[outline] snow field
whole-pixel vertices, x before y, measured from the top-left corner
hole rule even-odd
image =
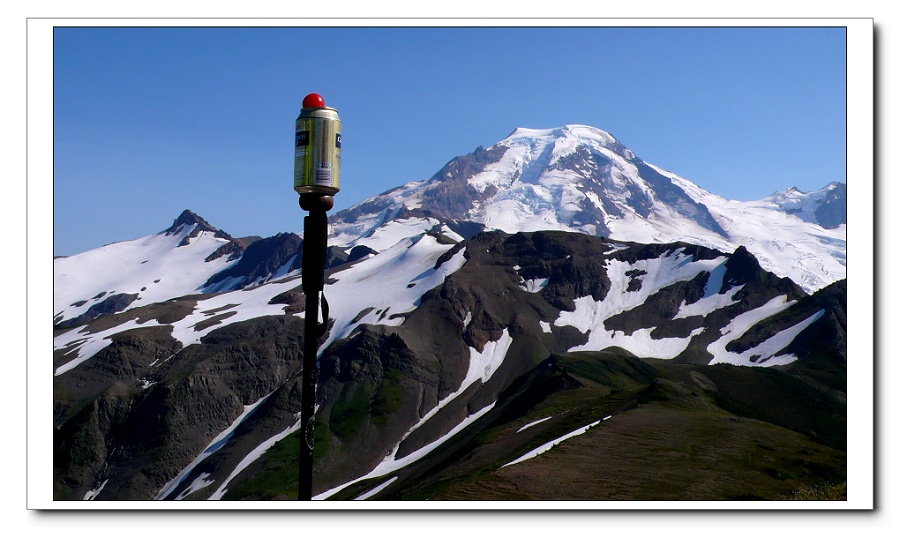
[[[55,369],[54,376],[59,376],[81,364],[95,355],[108,346],[112,344],[111,338],[114,334],[133,329],[162,325],[155,320],[139,324],[135,319],[100,332],[92,333],[87,332],[90,324],[73,329],[54,337],[54,350],[69,349],[67,354],[77,350],[77,356],[72,360]]]
[[[365,500],[371,497],[380,492],[386,488],[399,478],[395,476],[385,482],[353,499],[357,501]]]
[[[203,230],[185,246],[178,246],[184,236],[196,226],[184,226],[174,235],[156,234],[134,240],[115,243],[72,256],[54,260],[54,314],[64,320],[80,316],[91,306],[115,294],[138,294],[139,298],[131,304],[131,308],[150,304],[193,293],[199,293],[201,285],[212,275],[233,265],[237,261],[227,262],[226,255],[208,263],[204,259],[229,241]],[[79,301],[88,301],[79,307],[70,306]],[[92,298],[105,291],[105,295],[97,300]]]
[[[487,383],[503,361],[512,343],[512,338],[508,329],[503,331],[500,340],[487,342],[480,353],[473,347],[469,347],[470,355],[470,361],[467,374],[461,385],[457,391],[461,393],[471,385],[480,380],[482,384]]]
[[[692,279],[704,271],[708,272],[724,264],[727,258],[723,256],[712,260],[694,261],[692,256],[683,253],[681,248],[654,259],[640,260],[632,264],[615,259],[606,261],[606,270],[612,284],[607,295],[602,301],[594,301],[590,295],[575,300],[575,311],[562,311],[554,324],[559,327],[569,325],[575,327],[583,333],[589,333],[588,341],[583,345],[570,348],[569,351],[598,351],[608,347],[620,347],[639,357],[673,359],[686,348],[694,336],[702,332],[702,328],[696,329],[686,338],[651,339],[650,335],[654,328],[639,329],[631,335],[607,330],[604,323],[608,318],[637,307],[644,303],[648,296],[671,284]],[[633,292],[627,291],[630,280],[624,273],[636,269],[646,271],[640,278],[642,282],[641,289]]]
[[[382,252],[394,246],[402,239],[415,237],[439,224],[437,220],[430,218],[406,218],[393,220],[379,227],[366,236],[352,240],[346,245],[365,245],[378,252]],[[329,245],[340,245],[341,238],[335,236],[335,240],[329,240]]]
[[[744,285],[736,286],[733,287],[723,294],[719,293],[723,285],[724,276],[726,271],[726,265],[724,262],[710,272],[710,276],[705,286],[704,293],[701,299],[690,304],[681,303],[679,310],[674,319],[684,318],[694,316],[705,316],[714,311],[736,303],[733,298]]]
[[[280,316],[284,314],[285,304],[268,304],[273,297],[300,286],[302,279],[298,276],[286,282],[272,282],[255,287],[249,287],[241,290],[223,293],[210,298],[198,301],[193,312],[181,320],[172,324],[173,328],[172,337],[182,343],[182,347],[200,343],[200,339],[210,332],[227,325],[265,316]],[[198,331],[196,327],[199,323],[220,316],[221,321]]]
[[[549,278],[536,278],[526,279],[520,275],[520,288],[524,291],[531,293],[539,293],[543,288],[547,286],[549,282]],[[518,264],[513,268],[517,273],[521,268]]]
[[[72,350],[78,350],[78,356],[73,360],[61,366],[56,370],[55,375],[60,375],[76,367],[111,344],[111,336],[124,331],[155,326],[173,326],[172,337],[182,343],[182,348],[192,344],[199,344],[201,337],[214,330],[229,324],[240,322],[263,316],[278,316],[284,314],[285,304],[267,304],[273,297],[300,285],[301,279],[298,277],[291,281],[284,283],[269,283],[258,287],[224,293],[212,298],[197,301],[194,311],[181,320],[170,324],[160,324],[156,320],[140,323],[135,319],[103,331],[88,334],[86,326],[68,331],[54,338],[54,351],[72,346]],[[196,327],[200,322],[222,315],[221,322],[198,331]]]
[[[108,482],[108,479],[106,479],[95,489],[88,491],[83,498],[83,501],[91,501],[95,499],[105,487]]]
[[[772,316],[793,305],[796,301],[788,301],[786,296],[782,295],[772,299],[764,305],[735,317],[729,324],[721,329],[722,336],[706,348],[713,357],[711,364],[726,363],[745,366],[762,366],[785,365],[796,360],[795,356],[788,354],[775,357],[774,355],[788,346],[798,334],[824,314],[824,310],[820,310],[811,316],[797,324],[776,334],[757,346],[740,353],[729,352],[725,347],[732,341],[739,338],[756,324]]]
[[[694,200],[705,205],[716,220],[731,236],[731,241],[721,241],[723,250],[731,252],[739,245],[745,246],[759,261],[761,266],[779,276],[791,278],[807,292],[811,293],[835,281],[846,278],[846,224],[830,230],[779,210],[777,200],[772,196],[761,200],[744,202],[730,200],[708,192],[675,174],[657,167],[652,168],[669,177]]]
[[[434,262],[451,247],[438,243],[433,237],[420,235],[416,238],[405,239],[387,251],[367,259],[334,276],[338,285],[327,285],[324,290],[335,322],[332,333],[320,349],[325,349],[330,342],[348,335],[360,323],[399,325],[403,323],[403,317],[389,317],[414,310],[423,294],[441,283],[464,264],[463,252],[458,253],[438,269],[433,269]],[[146,327],[172,325],[172,337],[182,343],[182,347],[200,343],[200,339],[208,333],[226,325],[264,316],[283,316],[285,304],[268,304],[273,297],[300,286],[303,278],[298,276],[286,281],[272,282],[241,290],[222,293],[210,298],[198,300],[192,313],[173,324],[160,324],[154,320],[139,324],[136,319],[106,330],[87,334],[87,327],[73,329],[54,338],[54,349],[78,350],[78,357],[59,367],[54,374],[59,375],[73,369],[111,344],[111,336],[120,332]],[[360,310],[369,307],[375,309],[356,323],[350,323]],[[220,322],[197,331],[197,324],[218,317]]]
[[[329,278],[333,283],[325,286],[324,292],[330,307],[330,315],[335,321],[330,334],[320,348],[320,353],[334,341],[349,336],[360,324],[401,325],[405,319],[396,315],[411,312],[420,304],[421,297],[429,290],[443,283],[446,278],[461,268],[465,262],[464,252],[460,251],[435,270],[434,265],[439,257],[452,247],[438,242],[434,237],[421,234],[416,237],[403,239],[385,251],[354,264],[349,268],[334,274]],[[354,322],[362,309],[373,309]]]

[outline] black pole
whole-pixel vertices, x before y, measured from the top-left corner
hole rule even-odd
[[[323,289],[327,241],[327,211],[333,207],[333,197],[316,193],[307,193],[300,196],[300,207],[310,213],[304,219],[304,231],[302,269],[302,286],[305,296],[305,312],[302,385],[301,392],[301,435],[298,500],[312,500],[312,478],[315,408],[319,338],[324,332],[327,322],[320,329],[319,320],[319,297]]]

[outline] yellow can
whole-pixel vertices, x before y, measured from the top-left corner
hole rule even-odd
[[[296,121],[294,176],[294,188],[299,194],[310,193],[318,193],[333,195],[340,190],[341,149],[341,122],[336,109],[324,106],[324,101],[320,101],[323,106],[303,107]],[[304,99],[304,106],[309,102]]]

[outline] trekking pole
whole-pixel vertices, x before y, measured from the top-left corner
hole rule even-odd
[[[304,219],[302,270],[302,287],[305,297],[305,318],[303,344],[303,364],[300,413],[301,429],[298,500],[310,500],[312,496],[312,479],[315,407],[319,338],[326,333],[328,321],[328,306],[323,293],[327,243],[327,213],[334,205],[333,195],[340,190],[341,122],[336,109],[327,107],[322,96],[314,93],[304,97],[300,114],[296,121],[294,187],[299,194],[300,208],[309,213]],[[322,325],[318,322],[320,294],[323,319]]]

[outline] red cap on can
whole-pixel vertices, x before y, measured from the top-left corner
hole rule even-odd
[[[311,93],[306,96],[303,100],[302,105],[303,108],[325,108],[325,103],[324,98],[320,95],[316,93]]]

